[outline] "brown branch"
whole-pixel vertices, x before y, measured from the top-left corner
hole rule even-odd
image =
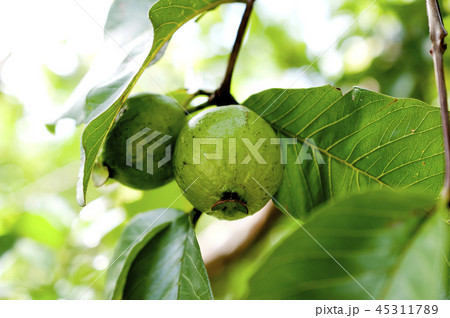
[[[282,214],[273,204],[271,200],[258,214],[262,216],[247,230],[243,232],[241,228],[237,235],[233,235],[229,242],[222,244],[228,248],[223,248],[223,246],[212,247],[204,257],[205,264],[209,277],[213,278],[220,274],[225,267],[237,259],[249,249],[255,241],[263,237],[275,222]]]
[[[243,40],[255,0],[248,0],[247,5],[245,10],[240,24],[232,51],[230,55],[227,67],[224,78],[220,87],[211,95],[209,100],[211,104],[219,106],[223,105],[238,104],[234,97],[230,94],[232,76],[239,52],[241,48]]]
[[[441,110],[441,115],[443,131],[445,154],[445,162],[446,168],[444,186],[442,192],[442,197],[448,206],[450,202],[450,146],[449,121],[447,95],[444,71],[443,59],[443,55],[446,49],[446,45],[444,40],[447,35],[443,22],[438,0],[427,0],[427,11],[429,23],[429,28],[431,44],[431,48],[430,52],[433,58],[434,68],[438,92]]]

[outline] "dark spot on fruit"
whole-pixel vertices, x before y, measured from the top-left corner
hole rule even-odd
[[[239,195],[235,192],[224,192],[222,196],[222,200],[231,200],[240,201],[246,204],[247,202],[239,197]]]
[[[222,196],[221,200],[217,201],[211,208],[212,211],[217,210],[215,211],[219,210],[224,211],[228,209],[233,211],[234,210],[240,211],[242,213],[248,214],[248,209],[245,200],[241,199],[237,193],[233,192],[224,192]]]

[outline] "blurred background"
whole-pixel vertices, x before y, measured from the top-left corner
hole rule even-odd
[[[82,208],[77,205],[75,191],[79,165],[81,128],[70,119],[59,121],[54,135],[48,132],[44,125],[61,112],[62,105],[88,69],[103,41],[103,26],[112,0],[20,0],[14,1],[0,0],[0,299],[103,299],[104,271],[108,266],[116,243],[125,223],[137,213],[167,206],[187,211],[192,208],[183,197],[172,203],[180,192],[174,182],[159,189],[145,192],[136,191],[112,182],[101,188],[89,187],[88,205]],[[414,97],[431,104],[437,104],[432,62],[430,57],[425,0],[314,0],[257,0],[249,29],[234,74],[232,91],[239,102],[252,94],[271,87],[298,88],[332,84],[347,92],[352,86],[360,86],[397,97]],[[175,34],[163,58],[148,70],[157,84],[148,77],[142,77],[134,91],[168,92],[184,87],[194,92],[199,88],[213,90],[220,84],[243,10],[244,4],[227,4],[184,26]],[[243,254],[211,277],[216,298],[239,298],[245,290],[245,277],[251,273],[252,266],[266,250],[293,227],[282,218],[267,234]],[[206,217],[201,218],[198,228],[200,243],[205,256],[226,245],[233,233],[258,220],[257,216],[241,222],[222,222]],[[450,1],[440,1],[444,16],[450,11]],[[450,55],[446,54],[445,63],[450,66]],[[443,22],[450,27],[450,16]]]

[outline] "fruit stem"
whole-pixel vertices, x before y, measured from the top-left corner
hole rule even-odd
[[[431,44],[431,48],[430,52],[432,56],[440,104],[445,153],[445,179],[443,189],[441,195],[447,206],[450,207],[450,144],[449,123],[449,119],[446,87],[443,62],[443,55],[447,47],[444,40],[447,35],[443,22],[438,0],[426,0],[429,24],[429,28]]]
[[[241,22],[238,29],[234,45],[229,57],[228,63],[224,78],[221,85],[210,97],[209,101],[210,103],[218,106],[234,104],[238,104],[234,97],[230,94],[232,76],[239,52],[242,46],[243,40],[255,0],[248,0]]]
[[[189,213],[190,215],[192,224],[195,229],[196,224],[197,224],[199,219],[202,214],[202,212],[195,208]]]
[[[187,115],[188,115],[193,112],[200,110],[207,107],[211,106],[212,104],[211,105],[208,99],[208,101],[204,103],[197,106],[193,106],[190,104],[194,98],[195,99],[198,96],[207,96],[209,100],[209,97],[213,94],[213,92],[207,91],[201,89],[192,94],[192,97],[189,99],[187,104],[185,105],[184,106],[187,113]]]
[[[197,106],[194,106],[186,107],[186,111],[190,114],[196,111],[198,111],[207,107],[213,106],[212,105],[209,101],[204,103],[203,103]]]

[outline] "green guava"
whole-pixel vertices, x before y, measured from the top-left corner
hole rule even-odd
[[[176,180],[188,199],[194,207],[203,212],[221,219],[234,220],[253,214],[261,209],[277,191],[281,185],[283,173],[283,167],[280,162],[280,148],[276,134],[269,124],[255,113],[244,106],[236,105],[229,105],[208,109],[195,116],[184,126],[179,135],[174,152],[173,162]]]
[[[170,161],[178,134],[186,122],[185,113],[174,100],[166,96],[146,93],[131,97],[127,100],[123,111],[118,117],[112,129],[106,138],[102,153],[103,163],[109,170],[109,177],[129,187],[143,190],[156,188],[165,184],[173,179],[173,169]]]

